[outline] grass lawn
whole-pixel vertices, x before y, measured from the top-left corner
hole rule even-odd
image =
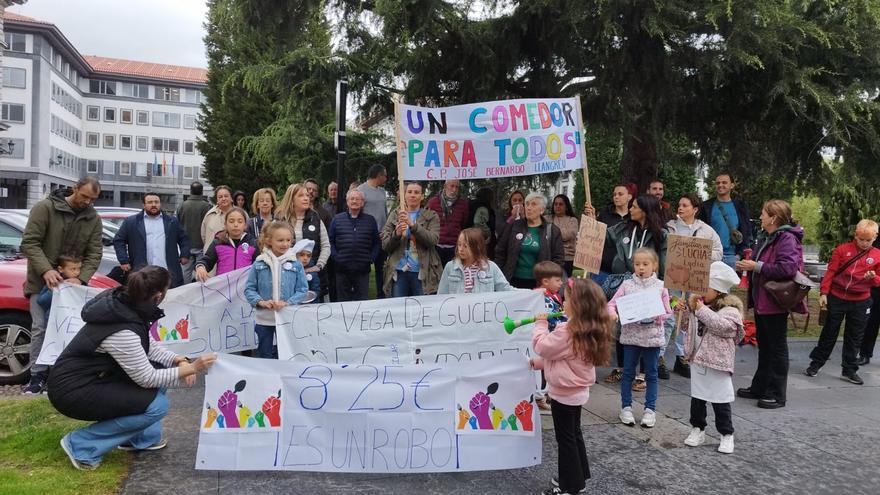
[[[93,471],[80,471],[75,469],[59,445],[60,438],[68,432],[87,423],[67,418],[57,412],[46,398],[28,399],[0,399],[0,493],[21,495],[64,494],[86,495],[116,493],[128,469],[128,453],[116,450],[107,455],[99,468]]]

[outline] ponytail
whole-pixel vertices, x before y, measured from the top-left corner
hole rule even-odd
[[[158,293],[162,293],[170,287],[171,278],[167,269],[157,266],[147,266],[139,270],[129,274],[126,286],[126,291],[130,300],[134,304],[143,304],[148,302]]]

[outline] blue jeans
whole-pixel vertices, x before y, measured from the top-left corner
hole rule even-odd
[[[735,269],[735,265],[738,258],[739,257],[735,254],[724,254],[722,258],[723,263],[724,263],[731,267]]]
[[[664,320],[665,345],[661,348],[660,353],[661,357],[665,356],[668,347],[670,343],[670,338],[675,329],[676,321],[675,315]],[[676,335],[674,341],[676,357],[684,356],[685,351],[684,347],[683,332],[679,331]]]
[[[156,396],[143,413],[111,419],[94,423],[86,427],[73,431],[66,436],[66,442],[73,457],[79,461],[94,465],[101,462],[104,455],[120,445],[128,443],[137,449],[143,449],[158,443],[162,437],[162,428],[161,421],[167,413],[169,404],[165,394],[165,388],[158,391]]]
[[[277,348],[274,344],[274,339],[276,330],[276,326],[270,326],[258,324],[255,324],[254,328],[258,338],[257,345],[257,357],[267,359],[278,359],[278,355]]]
[[[636,368],[641,357],[643,362],[646,384],[646,391],[645,408],[655,410],[656,401],[658,394],[658,363],[660,348],[647,348],[631,345],[624,345],[624,368],[621,383],[621,393],[622,407],[632,407],[632,386],[636,373]]]
[[[392,287],[393,297],[399,297],[422,296],[423,294],[422,284],[418,277],[419,273],[418,272],[397,270],[397,278]]]

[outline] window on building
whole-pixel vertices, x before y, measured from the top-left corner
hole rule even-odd
[[[162,112],[152,112],[152,125],[159,127],[167,127],[180,128],[180,114],[176,113]]]
[[[183,169],[183,178],[186,179],[193,179],[193,167],[189,166],[185,166]]]
[[[179,140],[174,139],[154,138],[153,139],[152,151],[168,152],[172,152],[177,153],[180,151],[179,146]]]
[[[22,52],[26,52],[26,35],[22,33],[4,33],[4,39],[9,51]]]
[[[109,160],[103,160],[103,166],[102,168],[103,174],[107,175],[111,175],[115,174],[115,161]]]
[[[87,173],[93,174],[97,174],[98,172],[98,161],[96,160],[88,160],[87,163]]]
[[[104,134],[103,139],[103,147],[107,149],[115,149],[116,141],[116,134]]]
[[[194,89],[183,89],[183,101],[187,103],[192,103],[196,104],[201,103],[202,99],[202,95],[201,91]]]
[[[2,80],[3,78],[3,86],[7,88],[26,88],[26,70],[22,68],[3,67]]]
[[[184,141],[183,144],[184,148],[183,149],[183,153],[188,154],[194,154],[194,146],[196,144],[192,141]]]
[[[15,159],[24,159],[25,155],[25,140],[23,139],[11,138],[13,139],[3,139],[7,146],[10,146],[11,151],[12,151],[9,157]]]
[[[148,85],[143,84],[125,83],[121,83],[121,95],[124,96],[138,98],[148,98]]]
[[[87,120],[92,121],[96,121],[100,120],[100,107],[96,106],[87,106]]]
[[[129,109],[120,109],[120,123],[127,124],[132,124],[133,120],[133,110]]]
[[[148,151],[148,137],[146,136],[137,136],[136,139],[136,151]]]
[[[92,132],[86,132],[86,147],[99,147],[99,134]]]
[[[149,112],[145,111],[137,111],[136,118],[137,116],[137,125],[149,125]]]
[[[136,169],[135,175],[139,177],[146,177],[148,174],[148,164],[143,162],[139,162],[135,163],[135,171]]]
[[[131,163],[129,162],[120,162],[119,167],[119,175],[130,176],[131,174]]]
[[[114,108],[105,107],[104,110],[104,121],[107,122],[116,122],[116,109]]]
[[[0,112],[0,120],[10,122],[21,123],[25,123],[25,108],[23,104],[3,103],[2,106],[2,112]]]
[[[112,81],[90,80],[89,88],[91,93],[111,95],[117,95],[116,86],[116,82]]]
[[[132,150],[132,136],[128,135],[120,135],[119,148],[122,150]]]
[[[155,88],[155,99],[160,100],[167,101],[180,102],[180,88],[157,86]]]
[[[184,122],[183,127],[186,129],[195,129],[196,127],[196,115],[188,114],[184,114]]]
[[[68,63],[64,61],[62,72],[65,77],[69,79],[70,77],[70,67]]]

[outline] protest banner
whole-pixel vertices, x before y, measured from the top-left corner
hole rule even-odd
[[[628,324],[654,318],[667,313],[662,301],[660,289],[648,289],[621,296],[616,301],[616,305],[619,316],[619,320],[621,324]]]
[[[398,104],[395,110],[395,126],[399,164],[403,179],[414,181],[460,179],[487,179],[576,170],[582,168],[585,162],[583,129],[577,98],[536,98],[508,100],[435,108]]]
[[[583,269],[588,273],[599,274],[607,231],[607,225],[602,223],[587,215],[581,215],[581,219],[576,246],[576,251],[574,261],[574,266]]]
[[[505,331],[503,323],[505,316],[518,319],[544,311],[543,295],[537,291],[516,290],[481,294],[452,294],[324,304],[312,304],[286,307],[276,313],[276,335],[279,359],[325,363],[360,364],[408,364],[468,361],[510,353],[531,354],[531,325],[509,334]]]
[[[541,462],[540,420],[532,396],[536,385],[527,359],[520,354],[510,354],[469,363],[411,365],[324,364],[258,359],[222,354],[206,376],[204,406],[201,412],[196,468],[211,470],[272,470],[380,473],[418,473],[508,469],[535,465]]]
[[[691,236],[683,236],[671,234],[667,237],[667,252],[665,263],[664,286],[668,288],[699,294],[705,294],[708,288],[712,249],[712,241]]]
[[[166,315],[150,328],[150,339],[161,343],[177,354],[193,356],[210,351],[228,353],[256,348],[253,309],[243,295],[249,268],[245,268],[211,278],[205,283],[196,283],[170,289],[161,306]],[[103,290],[77,285],[61,284],[54,292],[43,345],[37,363],[51,365],[84,324],[80,316],[83,306]]]

